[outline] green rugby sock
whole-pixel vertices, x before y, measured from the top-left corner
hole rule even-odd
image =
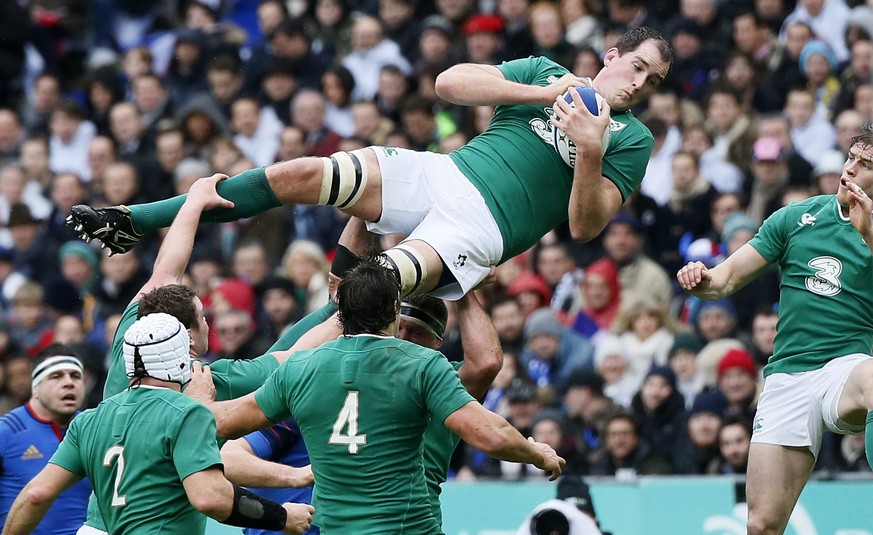
[[[867,413],[865,433],[865,450],[868,463],[873,470],[873,410]]]
[[[281,202],[275,196],[266,178],[265,167],[245,171],[220,183],[217,188],[218,194],[236,204],[232,209],[220,208],[204,212],[201,221],[222,222],[229,222],[253,216],[275,207],[281,206]],[[180,195],[168,199],[129,207],[134,227],[139,233],[146,233],[170,226],[176,215],[184,203],[188,195]]]

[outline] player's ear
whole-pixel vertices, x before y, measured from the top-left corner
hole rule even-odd
[[[608,66],[612,61],[614,59],[619,56],[619,52],[617,48],[613,47],[608,50],[604,56],[603,60],[604,66]]]

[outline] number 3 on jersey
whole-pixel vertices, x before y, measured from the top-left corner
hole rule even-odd
[[[366,445],[366,434],[358,434],[358,416],[359,412],[358,391],[350,391],[347,396],[340,412],[333,426],[332,433],[329,439],[329,444],[347,445],[349,453],[354,454],[358,454],[359,446]],[[346,428],[346,433],[341,432]]]

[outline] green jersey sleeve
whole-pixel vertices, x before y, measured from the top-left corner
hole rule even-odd
[[[103,398],[106,399],[128,388],[129,384],[129,380],[126,373],[123,355],[123,346],[124,334],[127,330],[137,319],[139,307],[139,300],[128,305],[124,311],[120,320],[114,336],[110,352],[109,364],[107,372],[107,378],[104,385]]]
[[[216,466],[222,465],[216,438],[216,426],[214,418],[209,409],[199,403],[194,402],[178,421],[178,431],[175,437],[173,452],[173,459],[180,481],[192,474]]]
[[[209,364],[216,390],[216,401],[222,401],[237,398],[253,392],[263,385],[271,375],[279,366],[278,362],[272,354],[266,354],[254,359],[246,360],[221,359]]]
[[[434,357],[427,360],[424,364],[420,379],[422,383],[422,390],[427,404],[428,410],[436,422],[444,422],[447,417],[468,403],[475,400],[466,390],[461,383],[458,373],[452,365],[439,353],[435,353]]]
[[[785,223],[791,220],[790,213],[791,207],[785,207],[778,210],[766,219],[755,235],[748,243],[755,249],[770,263],[778,263],[782,256],[787,242],[788,234],[785,228],[792,228]]]
[[[544,67],[561,70],[568,74],[567,69],[552,61],[544,57],[528,57],[505,62],[497,66],[507,80],[524,84],[533,84],[540,77]]]
[[[288,375],[285,371],[291,364],[292,360],[286,360],[279,368],[276,373],[272,374],[263,385],[255,393],[255,398],[257,403],[267,418],[274,422],[279,422],[292,415],[288,405],[287,395],[289,386],[285,383]]]
[[[57,450],[48,461],[69,471],[83,478],[87,476],[83,462],[79,452],[79,440],[80,428],[84,420],[83,415],[87,418],[86,413],[80,413],[71,423],[63,439],[60,443]]]
[[[654,138],[648,129],[637,119],[628,112],[612,113],[610,122],[611,138],[609,147],[602,161],[602,174],[617,186],[625,202],[640,184],[644,176],[654,145]]]

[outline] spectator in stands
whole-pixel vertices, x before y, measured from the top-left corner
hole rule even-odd
[[[588,472],[588,463],[582,447],[577,443],[573,434],[568,431],[567,421],[562,413],[555,409],[543,409],[534,416],[531,428],[531,436],[535,441],[547,444],[555,450],[567,462],[561,474],[583,474]],[[533,467],[528,466],[527,469],[534,473]],[[541,476],[547,475],[544,472]]]
[[[649,295],[657,301],[666,305],[670,300],[672,293],[670,280],[664,269],[643,253],[642,224],[635,216],[620,211],[607,225],[603,232],[603,244],[606,254],[619,268],[620,272],[619,276],[622,301],[640,295]]]
[[[271,345],[269,341],[258,333],[256,326],[248,312],[230,309],[216,314],[214,320],[215,330],[218,336],[221,349],[215,353],[215,360],[226,358],[239,359],[252,359],[265,353]]]
[[[27,175],[28,180],[36,183],[43,189],[48,188],[54,175],[49,166],[49,146],[46,138],[40,136],[32,137],[23,140],[20,149],[20,156],[19,160]]]
[[[566,27],[565,38],[567,42],[578,49],[590,49],[599,50],[603,49],[603,33],[601,24],[598,18],[602,9],[600,4],[586,0],[565,0],[560,3],[562,16]],[[520,48],[518,44],[506,48],[511,52]],[[514,4],[525,6],[527,2],[514,2],[510,1],[506,4]],[[505,19],[510,20],[505,9],[500,12]],[[523,57],[529,53],[525,52],[524,55],[515,54],[511,57]],[[508,21],[507,26],[507,33],[509,33],[512,26]],[[507,38],[508,43],[512,42]],[[504,4],[500,1],[499,5]]]
[[[49,126],[51,114],[60,101],[61,95],[61,83],[58,75],[48,71],[44,71],[37,76],[33,83],[33,94],[22,114],[25,126],[30,135],[48,135],[50,131]]]
[[[619,340],[624,347],[632,372],[643,376],[654,366],[666,366],[669,352],[672,347],[674,340],[670,323],[668,319],[666,306],[656,302],[651,298],[645,296],[622,302],[622,307],[613,326],[613,331],[619,336]]]
[[[57,271],[56,252],[54,245],[46,234],[45,228],[41,221],[34,216],[27,204],[17,203],[11,207],[7,225],[11,234],[14,257],[15,269],[33,281],[44,281],[47,275]]]
[[[718,433],[718,440],[720,455],[710,463],[706,473],[713,474],[746,474],[752,429],[750,421],[738,416],[727,416],[723,421]]]
[[[724,399],[716,392],[707,392],[698,396],[688,411],[686,429],[688,438],[686,448],[674,463],[674,467],[677,473],[697,475],[705,474],[710,465],[719,455],[719,435],[725,404]]]
[[[498,336],[503,352],[519,355],[524,346],[524,333],[525,317],[518,301],[511,297],[503,295],[492,298],[489,309],[489,314]]]
[[[766,307],[759,309],[754,315],[752,320],[751,337],[752,344],[750,349],[756,363],[759,367],[763,367],[768,361],[774,350],[774,343],[777,330],[778,316],[777,307],[775,306]]]
[[[630,363],[623,346],[616,336],[606,335],[596,342],[594,359],[596,372],[604,379],[604,393],[616,404],[622,407],[629,408],[633,397],[640,389],[644,376],[631,370]]]
[[[602,432],[607,418],[619,410],[617,405],[603,393],[604,382],[602,377],[592,370],[576,370],[569,376],[564,385],[561,407],[567,419],[568,431],[574,435],[576,442],[585,454],[590,462],[602,446]]]
[[[354,99],[373,99],[378,88],[379,74],[382,67],[389,64],[397,66],[406,74],[411,74],[411,66],[406,58],[402,54],[397,44],[384,36],[382,27],[378,19],[368,16],[362,16],[354,21],[352,28],[352,50],[342,61],[342,65],[350,71],[355,81],[355,88],[352,94]]]
[[[142,287],[149,277],[139,257],[134,254],[106,255],[100,259],[100,271],[102,275],[101,281],[94,291],[95,297],[100,304],[101,312],[104,316],[122,312],[130,301],[136,297],[138,290]]]
[[[685,420],[686,416],[684,398],[676,389],[675,376],[668,367],[654,366],[647,373],[639,392],[635,395],[631,403],[631,411],[639,424],[640,436],[643,442],[648,443],[655,454],[664,459],[673,467],[682,462],[682,454],[686,447]]]
[[[850,9],[843,0],[803,0],[798,2],[794,10],[788,15],[783,24],[779,39],[785,40],[788,29],[795,21],[803,22],[811,26],[813,32],[825,41],[833,50],[837,61],[842,62],[848,59],[849,54],[845,41],[845,32],[850,16]]]
[[[309,155],[326,157],[337,151],[339,142],[341,138],[337,133],[329,129],[325,123],[326,113],[326,99],[322,94],[314,90],[305,89],[298,92],[294,97],[291,103],[293,124],[302,130],[306,137],[307,151]]]
[[[569,253],[565,244],[560,242],[543,245],[539,250],[536,257],[536,271],[541,276],[552,292],[552,299],[549,306],[555,311],[566,315],[572,307],[580,284],[584,276],[584,272],[576,266],[575,262]]]
[[[815,96],[809,90],[797,88],[789,91],[785,108],[785,113],[791,125],[791,135],[793,143],[798,153],[813,166],[818,163],[823,148],[832,148],[836,141],[836,131],[827,119],[816,113]]]
[[[727,401],[727,406],[725,410],[725,415],[738,415],[750,420],[754,418],[755,409],[757,404],[758,388],[758,372],[757,367],[751,355],[745,350],[734,349],[727,352],[718,364],[717,387]]]
[[[750,218],[759,224],[781,206],[781,198],[789,183],[789,171],[788,164],[777,139],[764,137],[757,140],[753,148],[751,171],[752,180],[749,204],[747,211]]]
[[[86,186],[78,176],[72,173],[63,173],[53,177],[48,190],[51,203],[51,210],[47,216],[46,223],[48,233],[56,243],[63,243],[77,238],[74,231],[65,225],[65,219],[73,206],[86,201],[88,192]]]
[[[520,355],[520,362],[527,375],[537,387],[549,394],[550,399],[554,399],[558,389],[575,369],[590,369],[593,365],[593,344],[561,325],[553,311],[546,307],[535,311],[528,316],[524,326],[525,348]]]
[[[21,144],[24,139],[24,128],[17,113],[13,110],[8,108],[0,108],[0,159],[14,158],[18,157]]]
[[[52,320],[48,317],[44,301],[44,291],[40,284],[33,282],[27,282],[18,289],[12,298],[12,311],[8,318],[11,329],[11,335],[13,339],[28,355],[33,356],[40,350],[39,345],[42,335],[52,327]]]
[[[691,333],[676,333],[668,358],[668,364],[676,377],[676,389],[684,398],[686,408],[690,409],[696,398],[703,389],[703,379],[697,367],[697,355],[703,347],[698,337]]]
[[[619,271],[616,265],[611,259],[603,258],[592,263],[585,269],[583,278],[581,282],[581,291],[584,303],[583,307],[576,315],[571,324],[574,331],[587,338],[593,339],[596,343],[599,331],[609,332],[612,328],[621,305],[622,300],[619,279]]]
[[[552,294],[544,280],[539,276],[530,271],[525,270],[520,273],[507,288],[507,294],[511,297],[517,299],[526,318],[530,316],[534,311],[543,307],[548,307],[552,297]]]
[[[640,435],[638,423],[633,416],[627,413],[618,413],[609,418],[606,424],[604,434],[604,447],[599,458],[593,465],[591,469],[591,475],[607,475],[619,477],[624,480],[633,479],[638,475],[659,474],[670,474],[670,465],[666,460],[653,453],[649,444],[645,443]]]
[[[675,57],[673,67],[668,78],[679,90],[681,95],[695,101],[699,101],[707,92],[712,72],[716,70],[719,63],[719,58],[713,56],[711,51],[704,49],[705,30],[696,20],[688,18],[681,18],[674,21],[670,35],[670,42],[673,48]]]
[[[711,86],[706,99],[706,117],[705,126],[711,134],[714,141],[713,146],[721,159],[733,164],[744,171],[748,169],[748,163],[756,130],[754,115],[747,115],[743,113],[740,97],[734,89],[725,83],[718,83]]]
[[[104,172],[103,179],[103,199],[106,205],[115,205],[120,204],[127,205],[142,201],[145,197],[140,192],[140,181],[137,169],[131,164],[126,161],[118,161],[109,165]]]
[[[301,316],[301,307],[299,306],[297,289],[291,281],[282,277],[272,276],[261,282],[258,288],[260,300],[263,310],[263,317],[261,323],[262,330],[268,339],[277,339],[285,330],[296,322]]]
[[[781,156],[785,158],[789,171],[789,184],[809,185],[813,166],[796,151],[791,135],[791,128],[789,120],[782,112],[764,114],[759,118],[757,131],[758,135],[757,139],[770,138],[778,140],[781,151]]]
[[[564,22],[561,9],[556,3],[538,1],[531,6],[528,13],[530,32],[534,42],[534,55],[546,57],[562,65],[571,65],[576,49],[566,40]]]
[[[32,373],[32,358],[25,353],[21,352],[19,347],[10,334],[10,326],[4,322],[0,328],[0,340],[3,344],[4,354],[4,369],[5,379],[0,390],[0,416],[26,403],[31,395]]]
[[[289,245],[281,262],[281,275],[292,281],[299,291],[303,292],[300,298],[307,311],[313,311],[321,307],[327,301],[328,287],[328,280],[327,276],[329,265],[324,252],[318,244],[305,240],[295,240]]]
[[[842,154],[846,154],[851,144],[851,139],[861,133],[861,126],[865,120],[863,115],[856,110],[850,108],[837,115],[833,122],[837,132],[836,150],[840,151]]]
[[[417,5],[413,0],[384,0],[379,2],[378,17],[383,25],[386,37],[397,44],[400,50],[410,62],[415,62],[417,58],[417,49],[419,30],[414,16]]]
[[[58,103],[51,112],[49,126],[51,132],[50,143],[50,167],[54,173],[68,171],[83,175],[87,173],[87,163],[86,158],[88,145],[96,134],[96,128],[91,122],[86,120],[84,113],[77,103],[70,100],[63,100]]]
[[[231,127],[235,133],[233,141],[246,157],[259,167],[274,164],[279,145],[279,134],[282,128],[282,124],[270,107],[262,107],[257,99],[249,97],[237,97],[231,105]]]
[[[840,86],[839,80],[835,74],[838,66],[835,58],[829,47],[820,40],[812,40],[803,47],[799,62],[801,71],[807,79],[807,88],[815,94],[816,114],[827,120],[831,120]]]

